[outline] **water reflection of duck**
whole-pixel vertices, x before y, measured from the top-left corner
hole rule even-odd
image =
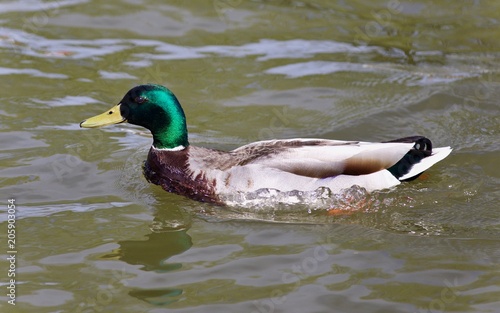
[[[104,259],[118,259],[132,265],[143,265],[142,270],[149,271],[164,272],[174,270],[180,268],[182,264],[174,263],[167,263],[166,260],[173,256],[188,250],[192,245],[191,238],[186,232],[186,230],[174,230],[170,231],[154,232],[145,236],[146,240],[126,240],[117,242],[121,246],[112,252],[102,257]]]
[[[150,130],[153,136],[153,144],[149,152],[144,171],[146,177],[149,181],[162,187],[167,191],[177,193],[199,201],[223,204],[221,196],[253,191],[263,188],[269,188],[285,191],[295,190],[310,191],[322,187],[328,187],[335,193],[356,184],[370,191],[392,187],[403,181],[414,179],[431,166],[448,156],[452,149],[449,147],[433,148],[430,140],[421,136],[413,136],[379,143],[317,139],[295,139],[262,141],[249,144],[228,152],[189,145],[185,116],[180,104],[174,94],[166,88],[159,85],[150,84],[133,87],[116,106],[104,113],[81,122],[81,127],[90,128],[126,122],[142,126]]]
[[[191,248],[192,244],[191,238],[187,233],[187,229],[173,229],[169,230],[164,230],[146,235],[146,240],[130,240],[118,241],[120,247],[107,254],[102,256],[101,259],[117,259],[132,265],[143,265],[140,270],[149,271],[153,271],[158,273],[176,270],[181,268],[183,264],[174,262],[170,263],[166,261],[173,256],[181,254]],[[128,292],[131,296],[156,305],[162,305],[176,302],[183,291],[182,289],[165,287],[167,288],[146,289],[134,288]]]

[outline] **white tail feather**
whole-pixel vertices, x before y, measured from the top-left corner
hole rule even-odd
[[[445,158],[451,153],[452,149],[451,147],[442,147],[438,148],[432,148],[432,155],[428,157],[424,158],[418,163],[414,164],[408,173],[399,178],[399,180],[405,180],[413,177],[423,172],[438,162]]]

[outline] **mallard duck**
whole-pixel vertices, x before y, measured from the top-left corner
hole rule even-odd
[[[333,193],[338,193],[347,188],[357,185],[371,191],[389,188],[418,177],[421,173],[450,154],[451,147],[433,148],[430,140],[422,136],[413,136],[382,142],[345,141],[309,138],[261,141],[248,144],[230,151],[223,151],[189,145],[185,114],[175,95],[163,85],[147,84],[135,87],[128,91],[121,101],[108,111],[84,121],[79,125],[85,129],[126,122],[145,127],[151,131],[153,139],[144,167],[144,175],[149,182],[160,186],[166,191],[179,194],[199,201],[223,204],[225,196],[243,192],[251,192],[263,188],[276,189],[282,191],[312,191],[322,187],[328,187]]]

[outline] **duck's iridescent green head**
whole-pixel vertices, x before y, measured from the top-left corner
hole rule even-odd
[[[160,149],[178,149],[189,145],[188,140],[185,116],[183,110],[174,94],[168,89],[160,85],[152,84],[148,84],[135,87],[128,91],[121,101],[112,109],[101,114],[83,121],[80,125],[81,127],[90,128],[125,122],[142,126],[150,130],[153,136],[153,146]]]

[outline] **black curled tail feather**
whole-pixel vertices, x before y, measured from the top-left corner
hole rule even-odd
[[[421,136],[411,136],[388,141],[385,142],[393,142],[414,143],[414,147],[400,160],[394,165],[387,169],[394,177],[399,178],[410,172],[411,169],[414,164],[419,163],[423,159],[431,155],[432,153],[432,142],[428,138]],[[418,174],[403,181],[410,181],[416,179],[421,173]]]

